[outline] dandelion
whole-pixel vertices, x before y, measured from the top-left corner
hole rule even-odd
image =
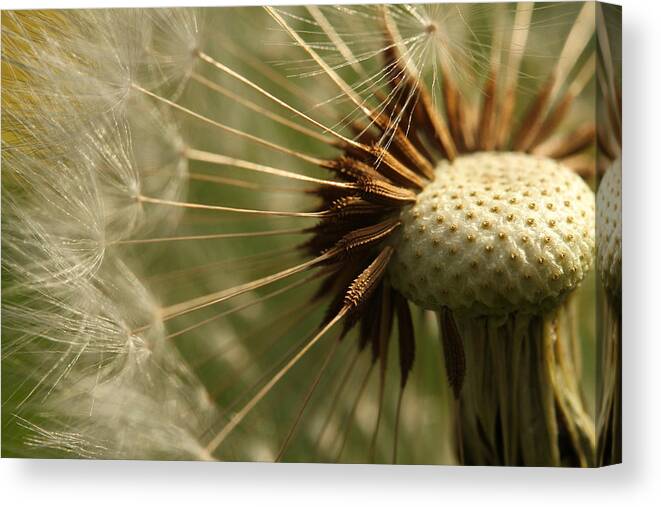
[[[599,122],[602,127],[598,137],[598,153],[600,176],[596,200],[597,205],[596,228],[596,262],[601,288],[599,298],[601,331],[598,346],[599,374],[604,376],[597,394],[598,405],[597,420],[598,447],[596,452],[600,464],[621,463],[622,432],[621,427],[621,396],[622,390],[621,367],[622,327],[622,174],[621,88],[621,35],[617,22],[619,11],[608,7],[598,9],[599,51],[601,66],[599,89]]]
[[[590,188],[596,127],[582,98],[589,95],[596,61],[592,38],[596,16],[592,4],[552,7],[439,5],[241,9],[8,13],[3,18],[3,179],[4,361],[15,381],[2,398],[11,402],[17,453],[53,451],[82,457],[563,465],[594,465],[595,435],[581,389],[574,294],[591,268],[594,255],[594,196]],[[543,56],[547,33],[563,35]]]

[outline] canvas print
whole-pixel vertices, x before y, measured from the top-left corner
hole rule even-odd
[[[621,7],[593,2],[488,3],[2,11],[2,457],[593,467],[621,462],[621,180]]]

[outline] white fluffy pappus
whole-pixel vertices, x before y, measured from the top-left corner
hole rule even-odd
[[[165,338],[156,303],[122,258],[124,252],[113,244],[157,227],[163,231],[176,225],[179,214],[156,207],[145,208],[138,198],[143,193],[165,200],[176,200],[186,194],[187,167],[177,126],[169,115],[133,92],[132,84],[137,82],[176,93],[187,77],[198,29],[193,11],[98,11],[77,12],[5,13],[3,19],[3,129],[3,249],[3,335],[4,391],[5,436],[20,426],[29,429],[27,440],[41,456],[45,448],[95,458],[150,457],[204,459],[195,440],[207,425],[204,418],[214,410],[202,396],[194,397],[195,382]],[[9,438],[3,442],[6,452],[21,444]],[[146,420],[157,421],[161,429],[143,424]]]

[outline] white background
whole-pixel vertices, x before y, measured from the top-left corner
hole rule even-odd
[[[0,501],[5,505],[86,506],[149,505],[169,506],[228,505],[361,505],[405,506],[422,504],[454,506],[479,504],[516,506],[523,505],[566,507],[580,504],[606,506],[661,505],[661,415],[659,404],[661,397],[661,321],[660,291],[661,167],[658,154],[661,149],[661,2],[654,0],[622,0],[624,11],[624,164],[625,170],[624,193],[624,291],[624,349],[624,465],[598,470],[499,469],[415,466],[417,467],[261,464],[55,461],[0,460]],[[132,2],[65,2],[43,1],[5,1],[2,8],[184,5],[186,1]],[[194,0],[193,5],[245,4],[260,3]]]

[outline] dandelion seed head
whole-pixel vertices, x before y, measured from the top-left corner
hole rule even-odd
[[[597,268],[607,290],[612,294],[616,295],[621,293],[622,248],[622,199],[621,160],[617,159],[606,171],[599,185],[597,193],[597,215],[596,222]]]
[[[399,398],[407,385],[402,434],[412,438],[420,422],[410,414],[429,409],[428,392],[410,382],[414,361],[428,371],[438,367],[415,331],[431,325],[415,307],[482,313],[510,311],[513,304],[537,309],[544,298],[554,302],[577,285],[591,264],[590,195],[559,163],[531,156],[556,128],[546,122],[553,110],[519,121],[517,66],[502,79],[510,88],[494,94],[489,80],[507,52],[507,28],[527,35],[526,8],[496,16],[483,6],[411,6],[283,7],[250,16],[245,34],[229,10],[218,16],[228,33],[201,31],[195,9],[93,11],[15,18],[3,35],[3,52],[24,66],[11,66],[8,135],[3,134],[3,207],[10,217],[3,242],[3,269],[12,274],[5,310],[10,319],[7,360],[22,374],[27,388],[16,389],[17,414],[31,433],[30,445],[73,455],[103,458],[243,459],[281,460],[294,456],[364,459],[354,441],[372,440],[369,461],[384,457],[384,440],[397,441],[400,402],[395,416],[387,408],[395,403],[389,385],[394,321],[399,327]],[[274,48],[244,36],[254,32],[273,35]],[[545,183],[536,164],[570,186]],[[452,460],[450,446],[424,454]],[[324,411],[335,389],[338,406]],[[286,66],[272,64],[284,53]],[[512,97],[509,113],[501,97]]]
[[[127,354],[122,365],[117,365],[112,374],[106,368],[101,376],[91,368],[88,375],[77,378],[44,404],[44,412],[54,414],[58,422],[46,428],[35,423],[28,425],[32,432],[28,444],[41,449],[48,448],[70,455],[98,459],[159,459],[206,460],[210,459],[199,436],[217,415],[213,406],[196,380],[177,366],[182,361],[176,357],[159,357],[158,361],[134,351]],[[67,414],[66,419],[60,421],[59,414]]]
[[[577,286],[591,267],[594,247],[594,198],[591,190],[577,175],[554,161],[522,154],[504,153],[480,153],[459,157],[453,163],[442,162],[437,169],[437,179],[419,194],[416,204],[402,214],[404,235],[410,230],[409,240],[400,238],[390,273],[394,285],[413,301],[427,309],[449,308],[454,311],[477,315],[505,314],[520,310],[536,313],[558,304],[562,297]],[[437,264],[442,266],[440,272],[433,269]],[[561,206],[568,198],[571,206]]]
[[[111,425],[103,411],[122,398],[123,382],[146,381],[149,377],[156,378],[162,355],[173,354],[167,343],[158,303],[124,260],[115,243],[156,227],[165,231],[177,224],[179,213],[165,213],[158,209],[144,209],[137,198],[144,193],[166,199],[179,199],[186,191],[187,167],[177,126],[172,117],[131,92],[131,83],[143,78],[155,86],[163,85],[163,66],[155,59],[145,59],[145,45],[154,33],[144,11],[96,11],[63,13],[8,14],[3,20],[3,69],[8,65],[3,80],[3,270],[13,275],[3,286],[3,315],[11,324],[3,327],[3,362],[23,377],[10,396],[18,416],[49,412],[53,424],[49,429],[30,426],[43,437],[41,443],[89,457],[121,457],[132,448],[125,435],[111,443]],[[152,410],[160,403],[153,398],[165,394],[155,383],[141,395],[151,400]],[[122,401],[140,403],[136,410],[149,404],[128,393]],[[93,406],[106,421],[92,420]],[[96,431],[104,425],[109,429],[101,440]],[[150,373],[135,368],[151,363]],[[134,443],[149,437],[145,431]],[[133,371],[132,381],[126,372]]]

